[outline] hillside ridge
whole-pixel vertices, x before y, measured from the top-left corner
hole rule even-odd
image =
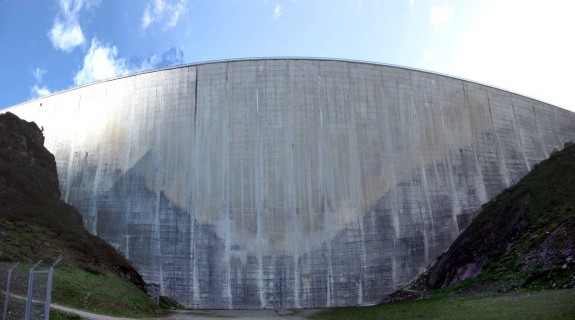
[[[506,292],[521,289],[550,289],[575,288],[575,145],[571,142],[566,142],[562,151],[554,150],[548,159],[535,166],[531,172],[515,184],[484,205],[469,226],[463,231],[446,252],[439,256],[434,264],[405,288],[396,291],[385,298],[383,303],[417,299],[438,293],[463,294],[471,294],[487,292]]]
[[[141,277],[125,258],[103,240],[91,234],[83,227],[82,218],[77,210],[60,199],[57,171],[54,156],[43,146],[44,142],[42,131],[35,123],[22,120],[14,114],[8,112],[0,115],[0,262],[13,262],[34,263],[40,260],[48,262],[62,254],[64,266],[75,267],[94,273],[111,272],[131,282],[144,291],[145,284]]]

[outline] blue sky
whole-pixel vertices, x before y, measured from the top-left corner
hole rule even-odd
[[[569,0],[256,0],[144,0],[0,0],[0,109],[40,96],[99,80],[145,70],[175,65],[221,59],[282,56],[326,57],[370,61],[424,69],[474,80],[523,94],[575,111],[574,81],[575,67],[575,1]]]

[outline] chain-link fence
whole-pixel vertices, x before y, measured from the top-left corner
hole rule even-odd
[[[6,288],[7,280],[7,271],[8,269],[1,265],[0,266],[0,319],[4,319],[4,314],[3,316],[6,296],[5,293],[7,292]]]
[[[55,267],[60,261],[62,257],[58,257],[52,266],[44,267],[40,265],[41,261],[31,267],[27,267],[18,263],[12,265],[0,264],[0,301],[2,320],[49,320],[50,302],[53,272]]]
[[[5,280],[6,284],[4,292],[5,298],[3,309],[3,320],[20,320],[25,318],[26,300],[28,279],[28,269],[20,264],[9,266],[5,275]]]
[[[4,318],[3,314],[5,302],[6,295],[5,294],[6,290],[7,276],[7,269],[2,267],[0,264],[0,319]]]

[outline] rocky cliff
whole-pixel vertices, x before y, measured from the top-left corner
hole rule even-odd
[[[92,235],[84,229],[81,216],[75,208],[60,200],[60,192],[54,156],[43,147],[44,139],[42,131],[34,122],[27,122],[10,113],[0,114],[0,262],[13,262],[17,261],[31,263],[40,260],[49,261],[62,254],[64,264],[89,270],[102,272],[111,271],[144,289],[144,283],[141,277],[119,253],[104,241]]]
[[[60,194],[54,156],[43,147],[44,139],[41,131],[35,123],[24,121],[10,113],[0,115],[0,204],[2,208],[2,217],[21,217],[21,206],[31,203],[38,203],[42,198],[59,199]]]

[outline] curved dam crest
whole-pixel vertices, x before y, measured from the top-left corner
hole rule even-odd
[[[421,272],[447,248],[481,205],[521,178],[554,149],[575,138],[575,114],[523,96],[455,78],[398,67],[346,61],[295,59],[261,59],[217,62],[180,67],[112,79],[27,102],[6,110],[44,127],[45,145],[56,157],[63,199],[81,211],[87,229],[115,246],[138,268],[146,282],[160,285],[162,295],[173,297],[186,307],[218,309],[309,308],[374,304]]]

